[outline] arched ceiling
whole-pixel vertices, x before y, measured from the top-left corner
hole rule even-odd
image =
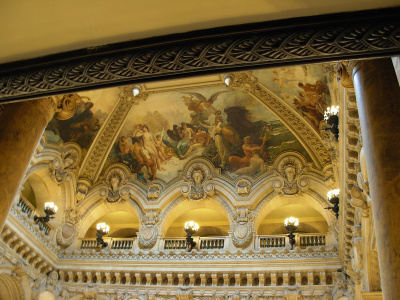
[[[140,1],[122,0],[117,3],[105,0],[91,1],[60,1],[42,0],[40,1],[26,1],[23,5],[16,1],[2,1],[0,5],[0,39],[2,43],[0,50],[0,63],[3,63],[32,58],[79,49],[113,43],[140,39],[209,28],[306,16],[380,8],[395,6],[399,4],[398,0],[379,1],[375,0],[338,0],[333,2],[314,0],[303,1],[291,0],[278,2],[271,0],[259,0],[243,1],[239,0],[221,1],[208,0],[195,2],[179,0],[171,1],[166,5],[165,1],[159,0]]]
[[[82,150],[81,162],[84,168],[86,156],[92,155],[90,151],[93,144],[106,143],[110,145],[109,150],[97,172],[102,175],[115,164],[122,163],[144,183],[157,179],[167,183],[177,178],[179,173],[190,160],[199,157],[208,159],[225,174],[234,179],[239,175],[260,176],[280,153],[287,151],[297,151],[309,162],[321,167],[315,153],[309,149],[303,130],[306,126],[316,139],[320,139],[319,127],[326,107],[331,105],[331,96],[335,90],[331,66],[326,65],[309,65],[252,71],[251,75],[270,95],[282,103],[286,110],[282,115],[276,110],[272,110],[262,100],[251,94],[224,86],[222,75],[152,83],[142,85],[142,92],[146,94],[146,99],[133,106],[121,127],[113,137],[108,134],[108,141],[98,139],[104,124],[114,117],[115,108],[121,96],[121,88],[112,88],[78,93],[81,99],[76,113],[71,119],[61,121],[54,118],[46,128],[47,142],[54,145],[70,142],[78,143]],[[300,132],[288,125],[288,117],[300,119]],[[254,151],[258,152],[259,160],[255,159]]]

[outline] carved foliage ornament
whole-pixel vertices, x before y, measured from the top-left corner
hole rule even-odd
[[[129,195],[129,190],[123,187],[127,182],[128,180],[125,173],[122,169],[118,168],[112,168],[107,174],[106,179],[104,183],[108,188],[103,188],[100,192],[100,196],[106,199],[107,202],[113,203],[117,202],[122,199],[122,200],[126,200]]]
[[[78,56],[54,62],[40,65],[28,65],[23,72],[18,68],[5,70],[0,78],[0,100],[30,98],[63,92],[74,89],[124,84],[128,80],[142,81],[164,77],[168,75],[200,74],[218,67],[221,71],[225,68],[244,67],[276,66],[297,61],[302,58],[308,61],[335,60],[339,57],[358,57],[362,52],[363,56],[393,54],[399,53],[400,44],[399,35],[399,11],[391,7],[390,11],[378,11],[353,13],[346,18],[341,15],[337,18],[320,18],[299,22],[281,21],[280,24],[262,23],[253,29],[239,30],[229,29],[217,36],[213,30],[206,31],[192,38],[178,36],[173,38],[157,40],[139,47],[129,46],[104,46],[96,51],[96,55],[87,55],[87,49]]]
[[[243,197],[249,195],[251,187],[251,182],[247,179],[242,178],[242,179],[239,180],[236,185],[237,193],[238,195]]]
[[[163,187],[161,184],[157,183],[153,183],[148,187],[147,196],[148,200],[153,201],[157,200],[159,197],[163,189]]]
[[[49,163],[50,175],[55,182],[60,183],[69,178],[77,170],[77,166],[79,162],[79,152],[77,149],[70,147],[63,151],[61,155],[61,162],[58,158]]]
[[[181,186],[181,191],[183,196],[192,200],[200,200],[205,198],[214,194],[214,185],[208,181],[213,178],[213,176],[210,171],[207,165],[203,163],[193,163],[188,169],[187,173],[182,178],[187,182]]]
[[[233,222],[231,222],[232,237],[232,241],[235,246],[242,248],[247,246],[251,242],[253,234],[254,222],[254,216],[252,212],[250,212],[249,208],[245,207],[239,207],[233,214],[232,218]]]
[[[297,157],[293,156],[285,156],[278,162],[277,167],[277,172],[281,178],[273,183],[274,189],[279,193],[283,195],[293,195],[300,194],[308,187],[309,183],[302,175],[306,169],[303,167],[302,163]]]
[[[138,233],[138,242],[140,247],[145,248],[149,248],[153,247],[157,240],[157,238],[159,234],[159,223],[160,221],[158,217],[158,212],[154,211],[148,211],[143,218],[140,225],[140,229]]]
[[[57,244],[65,248],[71,245],[75,239],[77,233],[77,229],[81,219],[77,211],[73,209],[70,209],[65,212],[64,218],[65,216],[65,221],[63,225],[59,228],[57,229],[56,238]]]

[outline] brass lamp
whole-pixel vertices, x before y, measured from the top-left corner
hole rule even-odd
[[[297,228],[299,226],[299,222],[297,218],[291,217],[285,219],[284,224],[285,228],[289,231],[289,236],[288,234],[289,240],[289,242],[291,246],[291,249],[289,250],[293,250],[293,246],[295,243],[295,236],[293,233]]]
[[[45,217],[39,217],[35,215],[34,218],[34,222],[39,221],[43,223],[46,223],[50,221],[50,219],[51,219],[55,218],[52,216],[57,212],[58,208],[53,202],[46,202],[44,206],[44,211],[46,215]]]
[[[332,210],[335,214],[335,215],[338,220],[339,214],[339,197],[340,191],[339,189],[335,189],[333,190],[332,190],[327,193],[327,197],[331,204],[333,204],[333,207],[329,207],[325,209],[332,209]]]
[[[324,128],[324,130],[330,130],[331,132],[334,136],[337,141],[339,137],[339,106],[331,106],[333,107],[328,107],[324,114],[324,119],[327,123],[327,124],[332,126],[330,127]]]
[[[108,246],[108,243],[103,241],[102,237],[108,233],[110,228],[107,224],[103,222],[104,223],[98,223],[96,227],[97,231],[97,240],[96,238],[97,244],[97,248],[96,248],[98,251]]]
[[[199,225],[193,221],[187,221],[184,226],[184,230],[186,231],[187,235],[186,239],[187,241],[188,250],[189,252],[196,246],[196,242],[193,241],[192,235],[198,231],[199,227]]]

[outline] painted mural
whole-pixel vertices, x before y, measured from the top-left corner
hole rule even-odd
[[[311,161],[306,151],[294,136],[272,113],[256,100],[247,94],[220,86],[198,89],[151,94],[146,101],[142,102],[132,109],[116,141],[103,170],[117,162],[123,163],[144,182],[158,179],[167,182],[177,177],[178,171],[183,169],[188,161],[197,157],[203,157],[209,160],[217,167],[221,168],[223,173],[233,178],[243,175],[256,176],[260,175],[280,152],[287,150],[294,150],[299,152]]]
[[[299,114],[307,120],[318,133],[319,131],[319,124],[323,119],[324,112],[327,107],[331,105],[331,101],[328,80],[328,71],[321,65],[304,65],[295,67],[287,67],[276,69],[268,69],[256,70],[252,72],[253,76],[257,78],[262,84],[277,95],[292,107],[297,110]]]
[[[83,158],[90,147],[96,135],[105,121],[118,99],[119,88],[112,88],[78,93],[80,99],[77,105],[77,111],[72,118],[65,120],[60,120],[53,118],[49,123],[46,129],[47,141],[49,143],[57,144],[61,142],[76,142],[82,149],[82,156]]]

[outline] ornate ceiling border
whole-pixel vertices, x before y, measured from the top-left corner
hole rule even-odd
[[[31,60],[0,65],[0,102],[5,102],[112,86],[218,73],[303,63],[313,63],[344,59],[358,59],[372,57],[395,56],[400,54],[400,7],[394,8],[309,17],[235,26],[219,28],[90,48]]]

